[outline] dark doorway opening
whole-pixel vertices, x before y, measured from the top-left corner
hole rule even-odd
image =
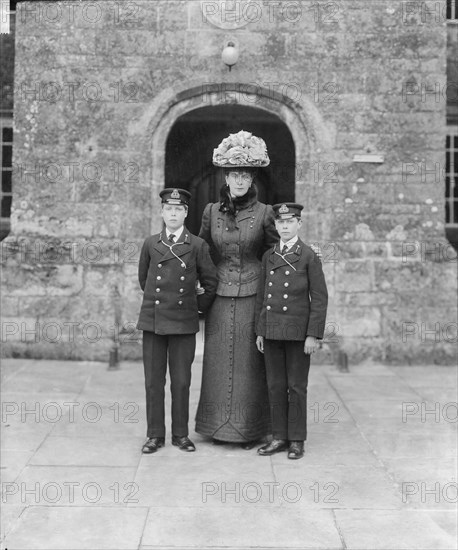
[[[224,183],[223,171],[213,166],[212,161],[213,150],[228,135],[244,129],[265,140],[271,162],[268,167],[259,169],[256,182],[259,201],[269,204],[295,200],[295,151],[292,136],[286,124],[273,114],[258,108],[235,105],[223,105],[198,108],[180,117],[171,129],[166,142],[165,187],[179,187],[189,190],[192,194],[187,223],[188,229],[195,234],[199,232],[203,210],[208,202],[218,202],[220,186]]]

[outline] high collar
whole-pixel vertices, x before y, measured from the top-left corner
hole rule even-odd
[[[296,234],[296,236],[289,240],[290,241],[284,242],[284,241],[280,239],[280,243],[279,244],[280,250],[282,250],[284,245],[286,245],[288,250],[298,241],[298,237]]]
[[[184,225],[181,226],[181,227],[174,231],[170,231],[167,227],[165,228],[167,239],[169,238],[172,233],[175,235],[175,242],[178,242],[180,239],[184,230]]]

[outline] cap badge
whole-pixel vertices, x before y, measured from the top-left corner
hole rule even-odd
[[[171,195],[171,198],[174,199],[180,199],[180,195],[178,191],[178,189],[174,189]]]
[[[288,213],[289,211],[288,206],[287,208],[286,204],[283,204],[279,209],[279,213],[284,214],[284,213]]]

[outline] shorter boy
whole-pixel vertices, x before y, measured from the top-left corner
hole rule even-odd
[[[258,320],[256,329],[258,350],[264,354],[269,395],[273,440],[257,450],[260,455],[268,456],[288,449],[288,459],[300,459],[304,453],[304,441],[307,435],[307,391],[310,355],[316,351],[318,339],[322,339],[324,333],[327,304],[327,289],[320,259],[313,250],[298,238],[298,231],[302,224],[301,215],[302,205],[294,203],[274,204],[275,226],[282,240],[263,255],[261,276],[257,294],[256,316]]]
[[[164,189],[159,193],[162,200],[162,216],[165,226],[161,233],[148,237],[142,246],[138,272],[139,282],[144,294],[137,328],[143,331],[143,356],[145,380],[147,419],[147,440],[142,449],[143,453],[152,454],[165,444],[165,417],[164,410],[165,386],[168,354],[172,399],[172,444],[184,451],[195,451],[195,446],[188,436],[189,392],[191,377],[191,367],[195,354],[196,334],[199,330],[199,311],[204,312],[209,308],[215,297],[217,284],[216,269],[210,258],[208,244],[202,239],[191,234],[184,225],[191,193],[181,189]],[[199,280],[202,287],[197,295],[196,286]]]

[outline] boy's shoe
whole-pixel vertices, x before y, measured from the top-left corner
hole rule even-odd
[[[288,451],[288,458],[291,459],[299,459],[303,457],[304,455],[304,442],[302,441],[290,441],[290,443]]]
[[[188,436],[173,436],[172,434],[172,445],[177,446],[180,448],[178,449],[188,452],[192,452],[196,450],[195,446]]]
[[[148,438],[142,448],[142,453],[146,454],[150,454],[156,452],[159,448],[164,446],[165,442],[165,438],[161,437],[156,437],[152,438]]]
[[[258,454],[265,456],[269,456],[278,452],[284,451],[288,449],[288,441],[281,439],[273,439],[271,442],[258,449]]]

